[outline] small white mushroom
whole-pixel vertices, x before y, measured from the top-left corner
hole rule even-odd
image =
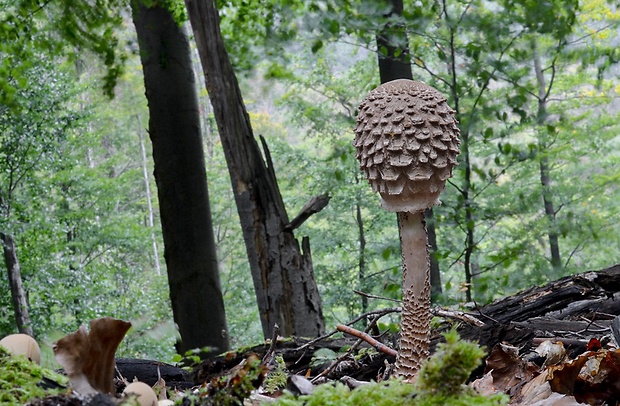
[[[30,336],[26,334],[13,334],[3,338],[0,342],[0,346],[7,348],[8,352],[14,355],[23,355],[35,363],[40,364],[41,354],[40,348],[37,342]]]
[[[163,400],[159,400],[158,402],[158,406],[173,406],[174,404],[173,400],[165,399]]]
[[[133,395],[137,396],[137,400],[141,406],[158,406],[158,400],[156,395],[152,388],[148,384],[141,382],[137,381],[129,384],[124,390],[123,393],[125,396],[129,396]]]
[[[354,143],[361,170],[365,172],[373,190],[380,192],[383,208],[398,214],[403,266],[403,305],[401,325],[401,341],[396,363],[396,374],[405,378],[411,378],[417,373],[422,361],[429,355],[430,319],[430,278],[428,242],[424,220],[423,211],[439,203],[439,196],[457,163],[456,157],[459,152],[460,134],[454,112],[446,103],[446,98],[433,88],[423,83],[402,79],[385,83],[372,91],[359,107]]]

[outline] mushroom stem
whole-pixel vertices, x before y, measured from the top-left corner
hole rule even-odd
[[[413,378],[420,368],[422,361],[428,358],[430,343],[430,275],[428,241],[423,212],[398,212],[398,219],[402,253],[403,271],[403,303],[402,307],[400,348],[396,362],[396,374],[406,379]]]

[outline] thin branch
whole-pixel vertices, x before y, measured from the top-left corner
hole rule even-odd
[[[361,296],[372,299],[377,299],[390,301],[394,302],[401,303],[401,300],[386,297],[378,296],[370,294],[357,290],[354,289],[353,292]]]
[[[337,330],[353,336],[358,338],[368,343],[378,351],[382,352],[388,355],[395,357],[398,355],[397,351],[378,341],[368,334],[360,331],[349,326],[341,324],[336,325]]]

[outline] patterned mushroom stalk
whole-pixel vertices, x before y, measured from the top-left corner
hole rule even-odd
[[[383,208],[398,214],[403,266],[403,298],[400,346],[396,362],[396,374],[406,379],[413,378],[419,369],[422,361],[428,357],[430,340],[430,270],[428,241],[423,212],[439,202],[439,196],[457,163],[460,142],[455,111],[448,106],[443,95],[426,84],[405,79],[400,79],[383,84],[372,91],[359,107],[354,143],[358,160],[374,191],[380,193]]]

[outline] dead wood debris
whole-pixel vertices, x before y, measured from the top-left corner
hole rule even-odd
[[[432,351],[440,339],[442,332],[456,325],[462,338],[479,343],[490,351],[486,363],[473,374],[470,385],[481,393],[505,392],[511,396],[511,405],[617,405],[620,398],[620,352],[618,348],[620,333],[620,264],[609,269],[566,277],[469,311],[456,311],[449,309],[435,309],[435,315],[444,319],[440,327],[432,332]],[[183,376],[182,380],[197,387],[216,386],[213,382],[235,382],[236,371],[247,371],[248,359],[261,360],[258,384],[275,367],[274,357],[282,357],[288,377],[294,376],[314,384],[339,380],[353,387],[389,378],[395,357],[397,337],[389,334],[377,334],[376,322],[382,317],[400,311],[399,306],[370,312],[313,340],[275,337],[264,343],[242,351],[235,351],[206,359],[196,366],[191,377]],[[268,393],[257,389],[255,405],[277,396],[282,392]],[[351,326],[362,319],[367,319],[367,327],[361,332]],[[132,372],[138,379],[148,381],[148,376],[139,376]],[[347,333],[344,337],[333,337],[340,331]],[[319,357],[319,350],[332,355]]]

